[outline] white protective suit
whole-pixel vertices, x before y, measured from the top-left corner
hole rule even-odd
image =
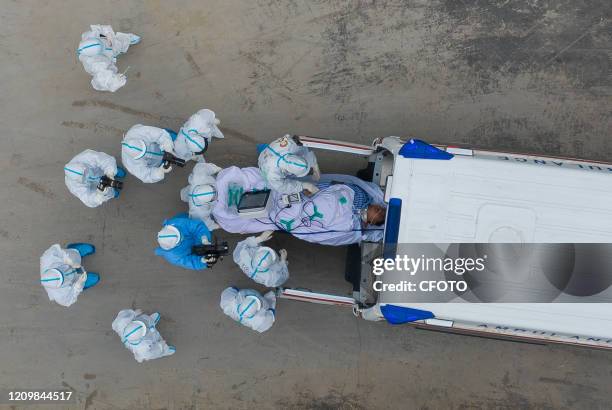
[[[210,231],[219,227],[211,215],[217,199],[217,194],[215,186],[216,180],[216,176],[221,170],[221,168],[211,163],[200,162],[196,164],[188,178],[189,185],[183,188],[180,192],[180,196],[181,200],[188,203],[189,207],[189,217],[193,219],[198,219],[204,222]]]
[[[238,243],[233,253],[233,260],[247,276],[256,282],[267,287],[277,287],[285,283],[289,276],[286,259],[286,251],[281,251],[280,258],[273,249],[259,244],[268,238],[272,235],[263,235],[258,237],[252,236]]]
[[[273,324],[275,320],[275,313],[276,297],[273,291],[268,292],[263,296],[257,291],[250,289],[239,290],[235,287],[229,287],[224,290],[221,295],[220,306],[225,314],[241,324],[261,333],[269,329]]]
[[[134,354],[134,358],[140,363],[146,360],[151,360],[174,354],[176,350],[173,346],[168,346],[155,327],[160,318],[158,312],[151,315],[144,314],[141,310],[124,309],[120,311],[112,323],[112,329],[117,333],[128,350]],[[136,322],[136,328],[141,327],[142,337],[135,341],[129,340],[129,334],[124,331],[134,322]]]
[[[258,166],[267,185],[273,190],[285,194],[291,194],[301,192],[305,189],[307,189],[314,194],[318,189],[312,183],[295,179],[307,175],[312,168],[313,172],[313,178],[315,181],[319,179],[320,173],[316,157],[313,152],[306,147],[298,145],[290,135],[286,135],[268,144],[258,157]],[[302,161],[296,162],[297,157],[301,157]]]
[[[45,289],[50,300],[54,301],[63,306],[68,307],[76,302],[83,289],[87,277],[87,273],[80,273],[76,270],[81,267],[81,257],[78,251],[74,249],[62,249],[59,244],[54,244],[44,252],[40,259],[40,263],[41,283]],[[48,284],[43,282],[46,270],[57,269],[62,272],[63,280],[58,288],[59,283]]]
[[[68,164],[64,165],[65,183],[71,193],[77,197],[87,206],[93,208],[102,204],[115,196],[115,190],[108,186],[103,192],[97,188],[100,178],[104,176],[114,179],[117,172],[117,166],[115,158],[105,153],[88,149],[76,155]]]
[[[178,157],[185,160],[195,160],[201,162],[205,161],[203,155],[198,155],[207,148],[213,137],[218,138],[224,138],[223,134],[218,127],[220,120],[216,118],[213,111],[206,109],[201,109],[190,117],[178,132],[175,144],[175,152]]]
[[[94,89],[101,91],[107,91],[114,92],[126,84],[126,76],[118,71],[116,64],[117,55],[127,52],[129,46],[140,42],[140,37],[136,35],[129,33],[114,32],[111,26],[107,25],[91,25],[90,30],[83,33],[81,37],[81,41],[77,50],[77,54],[86,72],[93,76],[91,83]]]
[[[122,161],[128,172],[129,172],[142,181],[146,183],[155,183],[163,180],[166,173],[171,171],[172,167],[165,169],[163,168],[162,158],[164,152],[174,153],[174,148],[171,136],[167,131],[161,128],[138,124],[131,127],[126,133],[122,142]]]

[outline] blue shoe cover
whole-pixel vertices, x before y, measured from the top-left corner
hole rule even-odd
[[[269,144],[257,144],[257,154],[261,154],[260,153],[265,150],[268,145]]]
[[[175,141],[177,137],[177,133],[174,131],[170,129],[164,129],[170,134],[172,141]]]
[[[81,257],[84,257],[95,253],[96,250],[94,245],[87,243],[71,243],[66,246],[69,249],[74,249],[78,251]]]
[[[117,169],[117,173],[116,171],[115,178],[117,179],[121,179],[125,177],[126,175],[126,170],[121,167],[118,166]]]
[[[94,286],[100,281],[100,275],[94,272],[87,272],[87,278],[84,285],[84,289],[86,289],[90,288]]]
[[[114,198],[118,198],[120,195],[120,190],[116,189],[114,189]]]

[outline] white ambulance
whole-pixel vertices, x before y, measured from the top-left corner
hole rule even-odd
[[[583,160],[435,145],[431,145],[433,156],[408,153],[412,140],[393,137],[378,139],[370,146],[309,137],[299,137],[304,145],[316,149],[336,151],[340,155],[352,154],[370,158],[368,172],[360,174],[380,185],[385,194],[387,209],[384,244],[364,243],[349,248],[347,275],[353,284],[353,298],[293,289],[278,289],[281,298],[353,307],[354,313],[367,320],[385,320],[388,309],[405,310],[408,323],[419,328],[537,343],[558,343],[612,349],[612,297],[603,288],[601,294],[585,296],[564,295],[566,303],[482,303],[454,300],[449,303],[397,302],[388,291],[373,291],[373,281],[382,279],[372,274],[372,263],[391,245],[401,243],[548,243],[553,244],[612,243],[612,164]],[[612,276],[607,270],[603,275]]]

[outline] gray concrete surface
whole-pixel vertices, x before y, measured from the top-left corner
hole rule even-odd
[[[255,164],[254,145],[290,132],[369,143],[373,137],[390,135],[415,136],[434,142],[464,142],[479,146],[612,160],[611,128],[612,62],[611,2],[607,1],[310,1],[64,1],[2,0],[0,10],[0,168],[0,261],[0,389],[69,388],[77,392],[79,409],[286,408],[308,409],[431,408],[611,408],[612,353],[563,347],[543,347],[433,333],[360,321],[343,309],[280,301],[276,326],[259,336],[225,318],[217,307],[220,291],[229,284],[249,285],[229,259],[211,271],[198,273],[175,269],[152,255],[156,231],[164,218],[184,209],[177,192],[185,184],[188,169],[173,172],[163,184],[145,185],[130,177],[120,201],[113,201],[97,209],[87,209],[65,190],[61,166],[82,149],[93,148],[118,156],[121,134],[135,123],[177,128],[191,113],[205,106],[217,111],[227,138],[211,147],[209,159],[222,166]],[[103,282],[68,309],[50,304],[38,281],[38,257],[51,243],[88,240],[98,245],[98,253],[87,261],[87,269],[101,273]],[[80,35],[92,23],[111,23],[117,30],[140,33],[144,41],[119,60],[120,69],[130,66],[128,85],[114,94],[95,92],[74,54]],[[162,312],[160,331],[179,350],[175,356],[138,365],[109,327],[118,309],[132,306]],[[342,278],[343,251],[277,238],[274,246],[286,245],[291,263],[290,285],[349,292]],[[351,173],[364,163],[322,154],[322,170]]]

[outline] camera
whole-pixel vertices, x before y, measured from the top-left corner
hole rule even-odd
[[[117,190],[121,190],[123,186],[123,182],[118,180],[114,180],[106,176],[102,176],[98,184],[97,189],[101,191],[105,191],[104,190],[109,187],[113,188]]]
[[[186,161],[180,158],[179,158],[168,152],[164,152],[163,155],[162,160],[163,166],[166,170],[167,169],[172,165],[176,165],[180,167],[184,167],[186,162]]]
[[[202,256],[210,260],[206,263],[210,266],[214,265],[217,261],[222,260],[224,256],[228,255],[229,251],[228,243],[226,241],[219,243],[196,245],[192,247],[192,253],[198,256]]]

